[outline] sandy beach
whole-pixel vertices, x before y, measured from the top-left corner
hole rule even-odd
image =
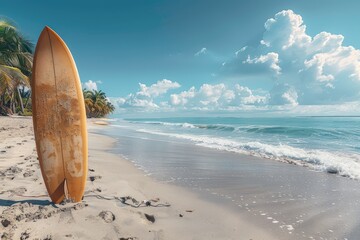
[[[0,144],[0,233],[1,239],[145,239],[279,239],[268,231],[248,221],[230,210],[209,201],[205,201],[195,194],[179,187],[155,181],[136,168],[128,161],[108,152],[116,140],[112,138],[92,133],[96,129],[103,127],[89,122],[89,166],[88,179],[84,200],[79,203],[66,203],[55,205],[49,201],[40,171],[36,152],[31,118],[15,117],[0,117],[0,131],[1,135]],[[149,201],[151,206],[146,206],[142,201]]]
[[[338,175],[313,171],[307,168],[262,158],[215,150],[189,144],[153,139],[126,129],[118,131],[106,119],[96,120],[88,120],[89,144],[89,162],[88,177],[84,199],[78,203],[65,202],[56,205],[51,203],[46,191],[40,171],[36,152],[31,117],[0,117],[0,239],[119,239],[123,240],[144,239],[321,239],[357,239],[360,210],[360,193],[358,189],[359,181]],[[120,157],[124,151],[138,160]],[[176,181],[166,181],[175,177]]]

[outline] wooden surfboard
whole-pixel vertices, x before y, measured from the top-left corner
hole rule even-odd
[[[75,63],[71,54],[68,48],[62,39],[49,27],[45,27],[39,37],[35,51],[31,84],[32,90],[32,97],[33,119],[36,146],[42,174],[47,190],[51,199],[55,203],[60,203],[65,197],[77,202],[81,200],[84,194],[88,165],[88,150],[85,106],[79,77]]]

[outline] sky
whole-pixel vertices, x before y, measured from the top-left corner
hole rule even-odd
[[[35,44],[43,26],[48,25],[64,39],[73,55],[84,87],[104,91],[117,108],[116,112],[126,116],[228,115],[232,116],[247,115],[360,115],[360,33],[358,29],[360,1],[318,0],[287,1],[283,0],[226,0],[222,1],[210,0],[153,1],[143,0],[83,1],[28,1],[12,0],[1,3],[0,15],[14,21],[21,32]]]

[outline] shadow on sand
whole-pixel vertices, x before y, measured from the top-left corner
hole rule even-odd
[[[6,207],[14,205],[12,204],[23,203],[28,203],[33,205],[44,206],[48,206],[50,205],[56,208],[58,207],[55,204],[48,200],[38,200],[32,199],[16,201],[12,200],[0,199],[0,206],[4,206]]]

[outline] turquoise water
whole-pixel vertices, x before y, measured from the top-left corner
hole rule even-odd
[[[249,222],[270,230],[280,239],[311,239],[357,239],[360,233],[358,228],[353,226],[360,226],[360,194],[359,189],[360,169],[360,151],[359,147],[360,133],[360,118],[296,117],[292,118],[193,118],[113,119],[110,126],[98,128],[99,133],[108,135],[118,140],[110,150],[114,153],[120,155],[132,163],[146,174],[157,180],[180,186],[194,192],[199,197],[228,208]],[[337,174],[325,174],[331,172]]]
[[[146,134],[146,137],[162,138],[185,142],[221,151],[226,151],[256,156],[306,166],[318,171],[327,171],[360,180],[360,117],[303,117],[281,118],[234,118],[214,117],[212,118],[175,118],[119,119],[112,125],[133,130],[140,134]]]

